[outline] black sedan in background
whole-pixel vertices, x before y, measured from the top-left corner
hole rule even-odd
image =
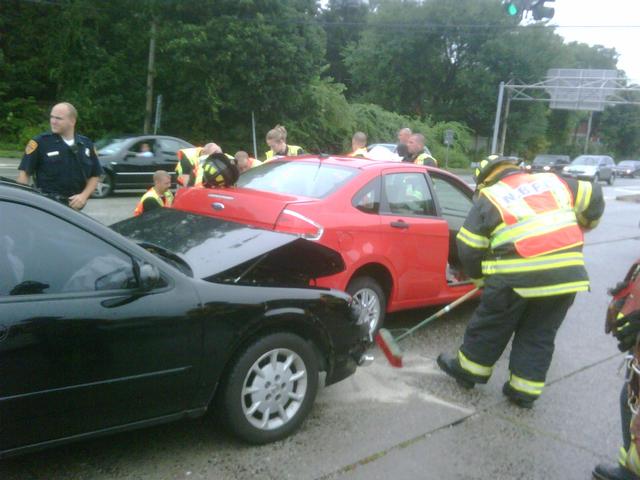
[[[175,186],[175,178],[174,171],[178,160],[177,153],[180,149],[194,147],[190,143],[175,137],[156,135],[146,135],[142,136],[124,136],[95,142],[98,149],[98,156],[104,172],[93,195],[94,198],[103,198],[111,194],[117,189],[146,189],[153,185],[152,177],[155,170],[164,170],[172,174],[172,185]]]
[[[525,169],[532,172],[551,172],[560,174],[563,170],[564,167],[570,164],[571,160],[568,155],[550,154],[539,154],[534,159],[530,167]]]
[[[318,386],[319,371],[325,371],[327,386],[354,373],[368,344],[367,329],[357,304],[346,294],[333,290],[307,287],[315,276],[334,274],[344,268],[341,256],[335,251],[297,237],[164,208],[116,224],[113,229],[23,187],[0,180],[0,453],[0,458],[66,442],[201,415],[211,408],[236,435],[250,443],[265,443],[285,437],[298,428],[312,407]]]
[[[625,177],[634,178],[640,175],[640,160],[621,160],[614,168],[617,176],[621,177]]]

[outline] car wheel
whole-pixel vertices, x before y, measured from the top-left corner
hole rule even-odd
[[[358,302],[367,315],[367,322],[369,325],[369,332],[372,337],[378,329],[382,327],[384,321],[386,310],[386,298],[382,289],[376,280],[370,277],[365,276],[356,278],[350,282],[347,288],[347,292]]]
[[[607,181],[608,185],[613,185],[615,180],[615,175],[612,173]]]
[[[293,433],[301,424],[310,411],[316,395],[318,386],[318,363],[316,355],[310,344],[300,337],[289,333],[277,333],[263,337],[250,345],[239,355],[232,366],[220,396],[220,410],[221,418],[231,432],[249,443],[260,444],[276,441]]]
[[[93,198],[104,198],[108,196],[112,193],[114,186],[113,178],[111,174],[107,173],[103,173],[100,177],[97,185],[95,190],[92,195]]]

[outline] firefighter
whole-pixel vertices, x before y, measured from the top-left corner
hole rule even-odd
[[[262,162],[252,157],[245,151],[239,151],[235,153],[234,157],[239,173],[241,174],[249,170],[258,166],[262,165]]]
[[[277,157],[284,156],[292,156],[301,155],[305,153],[302,147],[294,145],[287,145],[286,141],[287,139],[287,132],[284,126],[278,125],[268,132],[266,136],[266,142],[270,148],[270,150],[266,152],[264,163],[268,162]]]
[[[154,186],[149,189],[141,198],[134,211],[134,216],[138,216],[146,212],[163,207],[170,207],[173,202],[173,196],[170,190],[171,184],[171,177],[165,170],[157,170],[153,176]]]
[[[178,150],[178,163],[176,166],[177,184],[181,187],[193,186],[198,187],[202,187],[202,175],[203,173],[201,168],[205,160],[211,155],[217,153],[223,153],[221,147],[214,143],[208,143],[201,147],[196,147]],[[223,154],[229,159],[233,161],[233,157],[227,154]]]
[[[367,135],[363,132],[357,132],[353,135],[351,145],[352,143],[352,152],[347,156],[354,157],[365,157],[367,153]]]
[[[593,476],[600,480],[640,480],[640,418],[638,414],[640,405],[640,350],[638,346],[638,335],[640,331],[640,261],[637,261],[630,269],[625,279],[608,292],[613,296],[608,308],[606,318],[605,332],[613,334],[617,338],[619,351],[629,352],[626,380],[620,395],[620,411],[623,439],[623,447],[621,447],[617,465],[598,464],[593,471]]]
[[[211,155],[203,162],[202,169],[202,182],[204,187],[213,187],[232,186],[238,179],[239,175],[239,171],[233,160],[230,160],[228,155],[220,152]]]
[[[403,159],[405,161],[421,165],[433,166],[437,167],[438,164],[435,158],[425,152],[425,137],[421,134],[413,134],[409,136],[407,143],[408,156]]]
[[[465,331],[463,342],[456,355],[440,354],[437,360],[438,366],[465,388],[472,388],[476,383],[485,384],[489,380],[494,365],[513,336],[513,341],[509,364],[510,376],[502,391],[513,404],[529,409],[542,392],[553,352],[555,336],[577,292],[589,290],[589,282],[582,253],[583,229],[590,229],[596,226],[604,210],[604,199],[599,185],[571,179],[563,179],[552,173],[531,174],[523,172],[509,159],[493,155],[481,161],[476,171],[477,197],[457,237],[459,256],[466,274],[478,285],[485,285],[482,298]]]

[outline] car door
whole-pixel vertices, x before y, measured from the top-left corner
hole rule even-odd
[[[392,259],[396,272],[397,283],[395,297],[398,304],[406,307],[423,304],[426,300],[436,298],[446,284],[446,272],[448,252],[448,226],[445,220],[437,217],[434,203],[425,172],[412,169],[407,171],[385,170],[382,177],[381,228],[386,242],[387,256]]]
[[[140,261],[123,249],[106,242],[74,224],[36,208],[0,200],[0,263],[3,273],[0,283],[0,376],[0,449],[7,449],[176,413],[188,407],[194,393],[201,334],[195,316],[199,302],[192,288],[164,273],[155,289],[141,292],[134,270],[134,261],[141,268],[163,268],[162,261],[157,264]]]
[[[162,168],[162,164],[160,160],[163,157],[159,151],[159,147],[153,138],[145,137],[137,137],[129,142],[122,153],[119,163],[118,176],[117,182],[120,188],[150,188],[153,184],[153,173],[157,170]],[[144,152],[141,147],[146,144],[149,148],[149,152]]]

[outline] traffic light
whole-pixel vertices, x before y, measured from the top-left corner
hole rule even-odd
[[[522,16],[525,10],[528,10],[534,2],[536,0],[505,0],[504,5],[508,15],[513,16]]]
[[[550,7],[546,7],[544,4],[548,2],[550,3],[556,0],[538,0],[531,8],[533,16],[535,20],[550,19],[554,16],[555,9]]]

